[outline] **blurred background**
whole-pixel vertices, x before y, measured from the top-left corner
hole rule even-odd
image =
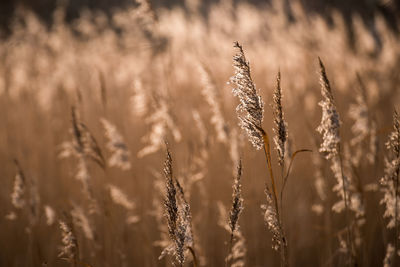
[[[309,16],[315,16],[319,15],[325,19],[327,23],[333,26],[332,12],[337,11],[341,13],[348,27],[352,28],[351,17],[358,14],[366,25],[372,24],[377,15],[382,15],[390,26],[391,30],[398,32],[398,21],[400,13],[399,0],[361,0],[348,2],[344,0],[335,1],[331,0],[322,2],[317,0],[302,0],[298,2]],[[57,1],[47,0],[23,1],[25,0],[13,1],[5,0],[0,3],[1,24],[2,30],[9,32],[10,28],[10,22],[14,15],[17,8],[22,6],[34,11],[45,23],[51,24],[53,19],[52,15],[57,6],[64,5],[66,14],[65,19],[69,22],[80,16],[82,9],[89,9],[93,11],[101,11],[110,16],[114,11],[119,9],[137,5],[134,1],[125,0],[111,1],[104,0],[94,1],[87,0],[81,1],[73,0],[67,1],[61,0]],[[180,7],[188,10],[192,4],[187,1],[164,1],[156,0],[151,2],[155,9]],[[216,5],[220,1],[208,0],[198,2],[197,7],[205,17],[209,13],[209,9]],[[285,15],[289,21],[294,22],[295,18],[293,14],[291,1],[285,0],[283,2]],[[245,1],[235,0],[232,4],[248,3],[257,6],[272,6],[272,1],[268,0],[260,1],[259,0]]]
[[[92,266],[172,266],[173,255],[159,258],[163,250],[170,245],[163,213],[164,181],[162,169],[165,158],[164,139],[168,140],[173,159],[174,174],[182,184],[191,207],[195,249],[201,266],[223,266],[229,250],[230,233],[226,229],[227,215],[222,212],[231,208],[233,182],[239,157],[243,160],[242,184],[244,209],[239,221],[243,242],[236,266],[279,266],[280,254],[272,249],[272,236],[264,222],[261,205],[266,203],[264,184],[269,182],[263,152],[253,148],[239,127],[235,110],[238,103],[232,92],[234,41],[241,43],[251,67],[252,78],[265,104],[263,127],[273,140],[273,110],[272,105],[277,73],[281,72],[284,116],[288,126],[287,156],[302,148],[314,151],[296,156],[283,199],[282,217],[289,248],[289,263],[293,266],[349,266],[347,252],[343,246],[344,230],[348,224],[354,231],[355,257],[359,266],[383,266],[389,244],[395,241],[395,230],[387,228],[386,206],[382,202],[385,190],[379,182],[385,173],[385,162],[393,156],[384,146],[392,129],[392,116],[400,101],[400,2],[395,0],[335,1],[300,0],[242,1],[223,0],[219,1],[74,1],[0,1],[0,166],[0,266],[72,266],[62,252],[64,231],[59,227],[59,220],[69,223],[77,240],[80,263]],[[341,200],[329,162],[318,151],[322,139],[316,130],[321,120],[318,56],[324,62],[342,124],[340,133],[345,169],[351,191],[352,209],[349,216],[331,209]],[[276,148],[272,145],[273,171],[280,177]],[[187,266],[193,266],[191,255],[187,252]],[[278,178],[278,188],[282,187],[282,179]],[[80,134],[86,145],[79,144]]]

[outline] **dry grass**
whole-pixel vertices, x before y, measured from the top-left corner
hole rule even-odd
[[[64,11],[60,7],[54,14],[54,23],[49,29],[32,13],[21,9],[12,27],[12,35],[0,43],[0,176],[3,182],[0,192],[0,266],[173,266],[348,266],[396,266],[400,260],[397,254],[399,229],[399,118],[394,111],[400,102],[400,41],[378,15],[374,26],[381,37],[382,51],[377,54],[373,37],[357,17],[352,17],[356,38],[349,48],[344,19],[333,11],[333,28],[318,16],[307,16],[295,0],[292,11],[297,23],[287,23],[280,1],[274,1],[270,7],[255,7],[226,0],[212,7],[206,19],[196,12],[194,0],[190,12],[179,8],[154,10],[148,1],[141,1],[139,6],[114,11],[111,17],[86,11],[72,26],[63,23]],[[169,143],[165,159],[165,140]]]

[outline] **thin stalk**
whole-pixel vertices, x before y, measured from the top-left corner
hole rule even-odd
[[[280,246],[281,262],[281,267],[288,266],[287,257],[287,249],[286,242],[283,229],[281,217],[279,210],[277,197],[277,193],[275,181],[272,168],[270,149],[269,140],[267,133],[264,131],[262,131],[264,144],[263,146],[265,155],[267,161],[267,165],[269,170],[270,175],[273,194],[274,202],[275,207],[279,226],[281,234],[280,235],[280,240],[281,244]]]
[[[275,181],[273,173],[271,160],[270,149],[269,140],[268,136],[264,131],[263,135],[264,145],[263,147],[267,162],[267,166],[270,174],[271,183],[272,187],[274,201],[276,210],[278,217],[279,218],[280,218],[279,213],[277,197],[277,193]]]
[[[345,206],[345,217],[347,233],[347,244],[350,250],[350,265],[352,265],[356,266],[356,262],[354,260],[354,252],[352,232],[350,227],[348,223],[349,221],[349,210],[347,196],[346,182],[345,181],[343,167],[343,161],[342,159],[340,145],[338,145],[338,156],[340,165],[342,181],[343,185],[344,202]]]
[[[398,220],[398,193],[399,175],[399,170],[397,170],[397,176],[395,180],[395,234],[396,232],[395,239],[395,249],[394,262],[394,266],[398,266],[396,265],[397,261],[398,241],[399,237]]]
[[[190,246],[187,247],[191,254],[193,259],[193,267],[197,267],[198,266],[198,262],[194,249]]]
[[[398,194],[399,180],[399,176],[400,170],[398,167],[396,171],[395,182],[395,234],[396,232],[395,241],[395,249],[394,262],[394,266],[398,266],[396,264],[398,260],[397,252],[398,250],[399,231],[398,218]],[[400,157],[400,150],[397,156],[398,160]],[[400,135],[399,134],[399,139],[400,139]],[[399,140],[398,141],[400,144],[400,140]]]
[[[282,215],[283,213],[283,201],[284,183],[283,185],[280,192],[280,208]],[[285,165],[285,161],[284,158],[281,166],[281,181],[284,181],[285,180],[284,175]]]
[[[395,241],[395,251],[394,262],[394,266],[398,266],[395,264],[398,262],[398,258],[397,254],[399,243],[398,245],[399,235],[399,227],[398,222],[399,224],[398,215],[398,201],[399,189],[398,191],[399,184],[399,180],[400,168],[397,164],[398,169],[397,167],[395,178],[395,234],[396,232]],[[397,131],[397,144],[400,144],[400,134],[398,124],[395,128]],[[398,146],[397,151],[397,160],[400,160],[400,149]],[[396,112],[395,110],[395,119],[396,121]],[[397,125],[398,123],[398,115],[397,117]],[[394,123],[396,126],[396,122],[395,120]]]
[[[292,166],[295,157],[298,153],[305,152],[312,152],[312,150],[306,149],[301,149],[296,151],[292,154],[288,169],[286,173],[285,177],[282,178],[283,182],[282,189],[280,193],[281,209],[282,212],[282,207],[283,193],[289,176]],[[284,169],[284,161],[282,167],[282,173]]]

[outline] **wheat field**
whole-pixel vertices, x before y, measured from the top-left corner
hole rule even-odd
[[[329,22],[323,16],[306,12],[300,1],[291,1],[290,20],[287,15],[287,1],[274,0],[268,4],[255,5],[242,1],[223,0],[212,4],[204,16],[200,1],[190,0],[170,8],[153,7],[151,1],[141,0],[127,7],[113,9],[108,13],[83,8],[75,20],[66,23],[65,3],[61,1],[53,13],[50,25],[24,5],[18,6],[9,26],[9,33],[0,40],[0,202],[0,266],[90,266],[94,267],[163,266],[400,266],[400,130],[398,113],[400,109],[400,37],[394,29],[400,27],[398,22],[389,22],[378,12],[369,25],[356,13],[348,21],[339,10],[331,10]],[[383,1],[388,8],[396,8],[397,1]]]

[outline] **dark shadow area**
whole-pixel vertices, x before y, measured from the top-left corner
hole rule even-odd
[[[354,46],[354,30],[352,24],[352,17],[356,15],[360,17],[374,39],[376,46],[376,52],[379,52],[381,48],[381,39],[375,24],[376,16],[381,15],[384,19],[389,27],[394,33],[398,34],[399,30],[398,25],[400,17],[400,0],[360,0],[356,1],[340,0],[300,0],[300,3],[306,12],[311,16],[319,16],[325,19],[328,25],[335,27],[332,17],[332,12],[337,11],[341,13],[347,26],[347,34],[350,47]],[[52,15],[58,3],[64,3],[66,14],[65,20],[69,23],[79,16],[82,9],[89,9],[95,11],[101,11],[108,15],[112,14],[115,9],[122,8],[132,5],[139,5],[134,0],[71,0],[67,1],[41,0],[4,0],[0,2],[0,32],[3,36],[7,36],[10,32],[11,25],[13,16],[17,7],[21,6],[34,11],[42,21],[44,21],[50,27],[52,23]],[[150,1],[155,9],[163,7],[170,8],[176,6],[180,6],[185,8],[185,0],[171,0],[167,1],[159,0]],[[290,0],[283,0],[282,3],[287,19],[288,23],[295,23],[296,19],[293,13]],[[201,2],[201,12],[206,18],[209,11],[218,0],[206,0]],[[256,5],[267,5],[271,4],[269,0],[251,0],[246,2]],[[234,4],[240,2],[240,0],[234,0]]]
[[[375,53],[379,53],[382,47],[382,43],[380,35],[376,27],[376,16],[379,15],[383,17],[389,29],[397,35],[399,34],[399,30],[398,26],[400,17],[400,0],[389,0],[385,1],[375,0],[361,0],[357,1],[335,0],[317,1],[319,0],[300,0],[301,4],[306,12],[313,16],[322,16],[330,27],[334,27],[332,16],[332,11],[336,10],[342,15],[346,26],[348,40],[350,48],[354,49],[355,39],[354,29],[352,23],[352,16],[359,16],[373,38],[375,42]],[[287,4],[286,13],[289,20],[292,20],[292,14],[290,4],[290,0],[284,0]]]

